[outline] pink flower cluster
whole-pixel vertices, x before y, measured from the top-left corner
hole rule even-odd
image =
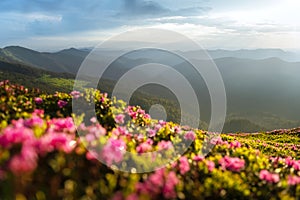
[[[38,148],[38,152],[41,154],[45,154],[49,152],[51,152],[55,150],[59,150],[65,152],[65,153],[69,153],[73,150],[76,143],[76,142],[74,139],[74,135],[72,135],[64,133],[59,132],[49,131],[39,139],[36,145]]]
[[[27,127],[31,128],[36,126],[41,127],[45,124],[43,119],[38,116],[39,115],[33,114],[31,118],[24,120],[24,125]]]
[[[154,137],[156,134],[156,130],[152,129],[148,129],[148,131],[147,132],[149,137]]]
[[[196,139],[196,135],[193,131],[189,131],[185,133],[184,138],[187,140],[189,140],[194,141]]]
[[[172,142],[171,141],[167,141],[163,140],[161,141],[157,144],[158,150],[168,150],[174,148]]]
[[[202,155],[196,155],[193,157],[193,161],[199,162],[204,160],[206,158]]]
[[[184,174],[190,170],[190,168],[188,160],[185,156],[182,156],[179,160],[179,166],[180,174],[184,175]]]
[[[141,109],[142,108],[137,108],[135,112],[135,108],[137,107],[132,106],[128,106],[126,110],[126,111],[131,118],[133,119],[137,119],[138,116],[148,119],[150,119],[150,115],[148,114],[146,114],[145,110]]]
[[[57,103],[57,105],[60,107],[58,108],[62,108],[65,107],[68,103],[68,102],[61,100],[60,99]]]
[[[130,133],[129,133],[127,129],[125,128],[127,127],[120,126],[118,127],[114,129],[113,129],[112,133],[114,134],[112,135],[119,136],[121,135],[126,136],[130,136],[131,138],[132,134]]]
[[[39,97],[35,97],[37,98],[34,98],[35,103],[38,104],[42,104],[43,103],[43,99]]]
[[[143,153],[148,152],[152,150],[153,141],[151,139],[147,139],[146,142],[141,143],[141,144],[136,147],[136,151],[139,153]]]
[[[136,187],[137,191],[137,193],[142,195],[144,194],[152,196],[157,196],[161,194],[162,194],[164,198],[169,199],[175,198],[176,196],[175,186],[179,183],[179,179],[177,178],[176,173],[172,171],[168,173],[165,169],[159,169],[149,176],[147,180],[145,182],[141,183],[137,183]]]
[[[72,117],[68,117],[64,118],[54,118],[50,120],[47,122],[49,129],[52,129],[53,131],[60,132],[71,132],[71,133],[75,132],[76,128],[73,121]]]
[[[108,94],[107,93],[103,93],[103,95],[100,99],[100,103],[101,101],[102,103],[106,101],[108,96]]]
[[[271,157],[269,158],[272,163],[275,164],[279,164],[277,163],[281,162],[285,160],[281,157]]]
[[[125,115],[123,114],[118,114],[115,118],[115,122],[118,124],[123,124],[124,123]]]
[[[70,93],[70,94],[74,99],[78,99],[79,98],[81,93],[79,91],[75,91],[75,90]]]
[[[300,184],[300,177],[299,176],[295,176],[289,175],[288,178],[288,184],[291,185],[296,185]]]
[[[300,171],[300,160],[294,160],[290,157],[287,157],[285,160],[286,165],[290,166],[288,167],[293,167],[295,170]]]
[[[193,161],[198,162],[202,162],[202,160],[205,164],[209,172],[212,172],[215,168],[215,164],[214,162],[210,160],[206,160],[204,156],[202,155],[197,155],[193,157]]]
[[[226,156],[224,157],[219,160],[219,163],[224,171],[226,169],[236,172],[239,172],[241,169],[245,167],[245,161],[242,159],[235,157],[230,157]]]
[[[221,137],[219,136],[217,137],[213,137],[210,141],[211,144],[216,145],[228,145],[228,142],[227,141],[223,141]]]
[[[74,148],[77,142],[74,140],[75,134],[75,129],[72,130],[68,129],[68,132],[62,132],[64,129],[51,128],[54,122],[58,124],[66,123],[69,119],[55,119],[51,120],[46,123],[40,118],[36,115],[33,115],[32,118],[26,119],[27,120],[21,119],[11,122],[13,123],[1,131],[0,138],[0,146],[1,146],[9,150],[21,146],[20,151],[16,151],[16,153],[11,155],[11,157],[7,164],[8,168],[15,174],[19,174],[33,171],[37,166],[38,156],[50,152],[57,150],[67,153],[71,152]],[[33,126],[39,126],[44,131],[40,137],[36,137],[33,129],[29,128]],[[41,127],[47,124],[47,127]],[[70,124],[65,126],[70,127]],[[73,123],[71,127],[74,127]]]
[[[9,126],[3,130],[1,135],[0,136],[0,146],[5,147],[3,148],[8,148],[12,147],[15,144],[19,144],[24,143],[28,141],[32,141],[35,140],[34,134],[33,131],[25,126],[24,125],[24,121],[25,120],[21,119],[17,121],[13,121],[13,125],[11,126]]]
[[[206,161],[206,165],[210,173],[211,172],[215,169],[215,163],[212,161],[208,161],[210,160]]]
[[[101,154],[102,159],[103,159],[108,166],[112,165],[113,162],[118,163],[122,161],[123,160],[123,156],[126,151],[126,144],[122,139],[118,139],[110,138],[107,143],[103,148]]]
[[[18,175],[24,173],[33,171],[37,166],[37,163],[38,155],[35,148],[34,149],[34,145],[29,143],[24,143],[22,147],[21,152],[18,154],[13,156],[9,162],[9,169],[16,175]]]
[[[278,174],[269,172],[270,171],[265,170],[261,170],[259,176],[260,179],[263,180],[267,181],[269,183],[275,183],[279,182],[280,179]]]
[[[230,147],[231,148],[237,148],[241,147],[241,143],[238,141],[232,141],[232,143],[231,141],[229,145]]]

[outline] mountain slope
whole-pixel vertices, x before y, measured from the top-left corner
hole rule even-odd
[[[21,64],[17,63],[12,63],[5,61],[0,61],[0,80],[9,80],[13,83],[21,84],[26,87],[33,88],[38,88],[43,91],[47,92],[52,93],[56,91],[62,91],[67,92],[72,90],[73,85],[74,75],[66,73],[60,73],[50,72],[42,69],[38,69]]]
[[[43,53],[41,54],[53,60],[61,65],[65,68],[67,72],[74,74],[76,74],[82,62],[88,54],[89,52],[84,51],[73,48],[69,48],[71,49],[66,49],[58,52],[52,53]]]
[[[10,46],[0,49],[0,58],[5,61],[11,62],[15,62],[45,70],[56,72],[66,72],[75,74],[77,71],[81,63],[89,52],[78,50],[73,48],[64,50],[54,53],[44,53],[36,51],[22,47],[16,46]]]
[[[1,49],[2,55],[4,55],[4,59],[8,61],[21,63],[27,65],[46,70],[50,71],[59,72],[67,72],[67,70],[64,66],[52,59],[51,59],[39,52],[22,47],[16,46],[9,46],[11,47],[6,47],[3,49]]]

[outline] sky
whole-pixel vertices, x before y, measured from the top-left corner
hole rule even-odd
[[[294,0],[179,0],[54,0],[0,0],[0,48],[11,45],[19,45],[37,50],[52,51],[72,47],[92,47],[107,39],[122,32],[146,27],[161,28],[179,32],[196,41],[206,49],[241,49],[270,48],[292,49],[300,50],[300,0]]]

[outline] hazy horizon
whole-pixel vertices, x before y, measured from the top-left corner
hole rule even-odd
[[[36,51],[41,52],[46,52],[53,53],[58,52],[63,50],[72,49],[72,48],[80,50],[91,50],[97,46],[68,46],[52,49],[48,49],[46,45],[44,48],[35,48],[28,46],[25,45],[11,44],[12,45],[0,46],[0,49],[2,49],[10,47],[20,47]],[[299,49],[295,49],[273,48],[225,48],[219,47],[221,48],[207,48],[204,50],[211,51],[223,50],[226,51],[234,51],[247,50],[251,51],[260,50],[281,50],[284,52],[288,52],[300,54],[300,47]],[[176,51],[180,51],[180,49],[173,49]],[[118,48],[116,48],[116,50],[121,50]],[[114,49],[109,49],[112,50]]]

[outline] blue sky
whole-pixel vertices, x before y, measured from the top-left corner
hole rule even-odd
[[[56,50],[71,47],[86,47],[95,46],[100,42],[118,33],[137,28],[150,27],[169,29],[180,32],[197,41],[204,47],[210,49],[221,48],[225,49],[256,48],[267,48],[300,49],[300,0],[258,0],[246,1],[228,0],[224,1],[216,0],[154,0],[150,1],[144,0],[0,0],[0,47],[11,45],[19,45],[39,50]]]

